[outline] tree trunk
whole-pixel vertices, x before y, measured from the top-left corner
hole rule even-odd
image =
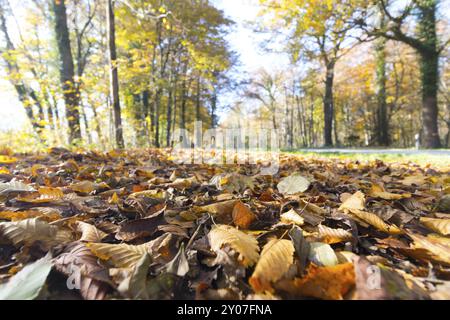
[[[216,127],[218,123],[217,118],[217,113],[216,115],[217,109],[217,90],[215,86],[214,86],[212,95],[211,100],[211,124],[212,128],[216,128]]]
[[[333,92],[334,70],[334,62],[327,63],[326,70],[325,88],[324,105],[324,146],[332,146],[333,144],[332,138],[333,116],[334,113],[333,108]]]
[[[389,139],[389,123],[387,109],[387,99],[386,84],[387,80],[386,73],[386,38],[382,37],[376,40],[375,49],[376,71],[376,90],[378,110],[377,111],[377,129],[376,136],[378,145],[383,146],[388,146],[390,142]],[[380,16],[380,28],[384,29],[386,25],[385,15],[381,13]]]
[[[67,24],[67,18],[65,0],[53,0],[53,9],[55,16],[55,31],[60,59],[60,78],[66,109],[66,115],[69,127],[69,142],[73,143],[81,140],[80,114],[79,107],[79,90],[78,86],[75,82],[75,77],[74,66],[68,27]]]
[[[172,117],[173,99],[173,87],[169,89],[168,101],[167,106],[167,115],[166,113],[167,118],[166,137],[166,146],[168,147],[170,146],[171,134]]]
[[[122,126],[121,113],[120,101],[119,92],[119,85],[117,65],[117,57],[115,39],[115,26],[114,7],[113,0],[107,0],[107,13],[108,35],[109,54],[110,72],[110,81],[112,100],[113,113],[114,117],[115,135],[116,145],[120,148],[124,148],[123,130]]]
[[[196,121],[200,121],[201,119],[200,109],[201,99],[200,95],[201,93],[201,89],[200,76],[198,76],[197,79],[197,85],[196,102]]]
[[[437,0],[423,0],[418,1],[419,15],[418,29],[420,38],[423,39],[423,45],[419,51],[420,57],[422,89],[422,106],[423,136],[423,146],[426,148],[438,148],[442,146],[439,138],[438,123],[438,102],[437,97],[439,76],[438,73],[439,52],[437,48],[438,39],[436,33],[436,14]]]
[[[438,62],[439,56],[435,53],[422,53],[421,56],[422,90],[422,101],[423,107],[422,111],[423,131],[423,146],[426,148],[438,148],[442,146],[439,138],[438,125],[438,105],[437,101],[438,81]]]
[[[155,125],[154,130],[155,128],[154,137],[154,146],[157,148],[161,147],[160,146],[159,128],[160,124],[159,122],[160,114],[160,105],[161,101],[162,89],[158,89],[156,93],[154,104],[154,121]]]

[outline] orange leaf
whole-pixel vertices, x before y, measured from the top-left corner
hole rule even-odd
[[[293,280],[287,280],[281,281],[277,286],[282,290],[299,297],[309,297],[327,300],[342,300],[344,295],[346,295],[355,284],[355,275],[354,268],[352,263],[346,263],[333,266],[323,267],[319,267],[313,264],[308,268],[308,272],[306,276],[302,278],[296,278]]]
[[[237,202],[233,209],[232,215],[234,224],[239,227],[245,229],[247,229],[256,218],[255,214],[244,204],[240,201],[238,202]]]

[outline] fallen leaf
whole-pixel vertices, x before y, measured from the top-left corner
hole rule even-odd
[[[279,280],[289,269],[293,262],[294,246],[290,240],[276,239],[271,239],[263,248],[259,260],[251,277],[250,277],[249,282],[255,292],[271,291],[272,289],[271,284]]]
[[[405,198],[410,198],[411,194],[410,193],[396,194],[389,192],[386,191],[382,186],[375,184],[373,184],[369,192],[369,196],[383,199],[388,200],[397,200]]]
[[[232,212],[233,223],[238,227],[245,229],[248,229],[251,224],[256,220],[256,215],[244,204],[240,201],[238,201],[235,205]]]
[[[47,277],[51,270],[53,265],[50,254],[43,258],[25,266],[25,267],[12,277],[10,278],[8,282],[4,284],[0,284],[0,300],[32,300],[38,297],[46,281]]]
[[[311,183],[308,179],[304,177],[297,173],[284,178],[278,183],[277,187],[278,191],[284,195],[288,195],[305,192],[309,187]]]
[[[101,242],[103,238],[104,238],[109,234],[107,234],[102,231],[98,229],[93,225],[80,221],[78,221],[77,224],[78,231],[82,233],[81,237],[78,241],[93,242]]]
[[[287,224],[294,224],[300,226],[301,226],[304,224],[304,220],[302,216],[301,216],[293,209],[290,210],[280,215],[280,221]]]
[[[280,289],[296,297],[308,297],[329,300],[342,300],[345,295],[355,286],[355,277],[354,268],[352,263],[347,263],[334,266],[321,267],[311,264],[305,277],[292,280],[283,280],[276,286]]]
[[[360,191],[359,191],[347,198],[341,205],[338,210],[346,210],[344,209],[351,210],[355,209],[359,210],[363,210],[365,207],[365,198],[364,194]]]
[[[338,264],[338,260],[336,255],[334,251],[328,244],[319,242],[310,242],[310,248],[308,257],[310,261],[319,266],[333,266]]]
[[[352,234],[348,231],[340,228],[334,229],[323,225],[319,225],[318,228],[318,236],[322,242],[329,244],[339,243],[340,242],[349,241],[353,238]]]
[[[219,251],[223,246],[228,245],[233,249],[239,254],[238,260],[246,267],[250,266],[254,264],[258,261],[259,255],[259,248],[257,242],[255,238],[240,231],[230,226],[224,225],[214,225],[208,236],[212,251]]]
[[[118,244],[94,243],[86,243],[87,247],[99,258],[103,260],[107,260],[112,262],[116,267],[121,267],[125,268],[134,266],[142,257],[143,255],[147,253],[147,244],[138,245]]]

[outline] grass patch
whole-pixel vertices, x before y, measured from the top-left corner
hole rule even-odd
[[[419,154],[395,153],[360,153],[356,152],[352,153],[338,152],[321,152],[299,151],[284,151],[288,154],[296,154],[308,157],[317,158],[337,159],[344,160],[346,159],[356,161],[371,161],[380,160],[387,163],[406,163],[410,162],[425,166],[429,165],[437,167],[450,169],[450,156],[443,154],[430,154],[425,152]]]

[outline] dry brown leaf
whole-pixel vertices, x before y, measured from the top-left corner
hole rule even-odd
[[[389,192],[386,191],[382,186],[375,184],[374,183],[369,191],[369,196],[377,198],[379,198],[387,200],[397,200],[405,198],[410,198],[411,194],[410,193],[396,194]]]
[[[64,194],[61,189],[57,188],[47,187],[42,187],[38,189],[37,193],[31,194],[25,196],[19,197],[15,199],[22,202],[35,203],[41,203],[52,202],[60,200],[64,197]]]
[[[138,245],[118,244],[94,243],[87,243],[86,246],[99,258],[103,260],[107,260],[112,262],[116,267],[123,268],[127,268],[133,266],[147,251],[147,244]]]
[[[219,251],[223,246],[228,245],[239,254],[238,260],[246,267],[250,266],[254,264],[258,261],[259,255],[259,249],[257,241],[253,236],[246,234],[230,226],[224,225],[214,225],[208,236],[212,251]]]
[[[309,297],[327,300],[342,300],[345,295],[355,286],[355,275],[353,263],[346,263],[333,266],[323,267],[319,267],[313,264],[309,266],[307,275],[302,278],[296,278],[293,280],[282,280],[277,286],[278,288],[291,294],[297,297]]]
[[[407,233],[409,237],[413,240],[412,248],[403,249],[399,248],[400,251],[415,258],[420,260],[431,261],[443,264],[450,267],[450,247],[447,240],[442,241],[440,238],[435,236],[431,237],[425,237],[418,234]]]
[[[288,211],[280,215],[280,221],[287,224],[293,224],[301,226],[304,224],[304,218],[297,213],[294,209],[292,209]]]
[[[28,219],[12,222],[4,222],[0,223],[0,235],[12,242],[16,246],[24,244],[30,244],[36,241],[41,241],[47,244],[56,244],[72,241],[72,236],[70,232],[65,230],[59,230],[59,228],[37,218]]]
[[[420,222],[430,229],[441,234],[442,235],[446,236],[450,235],[450,219],[439,219],[424,217],[420,217]]]
[[[340,228],[334,229],[323,225],[319,225],[318,228],[318,237],[320,241],[328,244],[332,244],[351,240],[353,238],[352,234],[348,231]]]
[[[367,223],[373,226],[377,229],[384,232],[391,234],[400,234],[403,232],[397,226],[388,224],[385,222],[379,217],[376,214],[356,209],[349,209],[349,210],[353,215]]]
[[[73,246],[69,246],[68,250],[64,253],[58,256],[55,260],[55,266],[58,271],[63,273],[69,277],[73,276],[74,272],[79,272],[79,279],[74,279],[75,281],[79,281],[80,289],[79,287],[80,293],[85,300],[100,300],[104,299],[110,287],[109,283],[111,282],[108,275],[107,269],[99,263],[98,258],[87,248],[85,244],[75,242]]]
[[[55,221],[61,219],[61,215],[57,212],[51,208],[42,208],[44,209],[48,209],[46,213],[44,210],[37,210],[40,208],[37,208],[33,210],[19,211],[6,211],[0,212],[0,219],[10,220],[12,221],[16,221],[39,217],[41,220],[49,222]]]
[[[426,183],[427,177],[421,174],[417,174],[419,175],[414,175],[406,177],[403,180],[399,181],[403,184],[408,185],[422,185]]]
[[[353,209],[362,210],[365,208],[365,198],[364,194],[360,191],[358,191],[352,195],[345,200],[341,205],[338,210],[345,210],[345,209],[349,210]]]
[[[293,263],[293,255],[295,251],[293,244],[290,240],[276,239],[271,239],[263,248],[260,258],[250,279],[249,282],[255,292],[271,291],[272,289],[271,284],[282,278],[284,274],[286,274]]]
[[[256,220],[256,215],[244,204],[240,201],[238,201],[234,207],[233,210],[232,214],[233,222],[236,226],[244,229],[248,229],[251,224]]]
[[[101,242],[103,238],[105,238],[108,234],[104,233],[104,232],[98,229],[93,225],[80,221],[77,222],[77,227],[78,231],[82,233],[81,237],[78,241],[93,242]]]

